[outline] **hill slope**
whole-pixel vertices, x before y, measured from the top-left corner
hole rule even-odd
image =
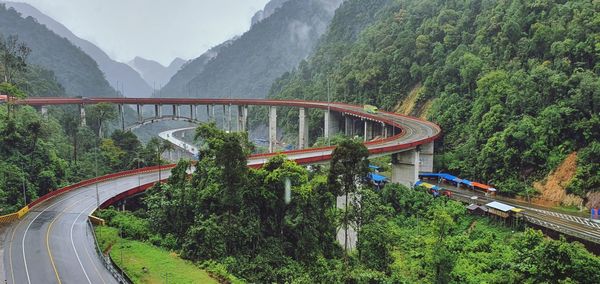
[[[311,99],[323,99],[326,90],[325,77],[331,77],[334,100],[375,104],[390,110],[406,98],[415,87],[421,85],[412,113],[416,115],[428,109],[429,118],[442,126],[446,135],[438,144],[437,168],[496,185],[500,190],[508,194],[533,194],[532,182],[543,178],[570,153],[581,150],[585,154],[578,158],[578,171],[568,190],[585,198],[588,192],[600,191],[600,130],[600,92],[598,40],[600,36],[600,3],[593,1],[470,1],[402,0],[388,7],[376,24],[362,32],[355,43],[345,40],[322,44],[314,57],[297,71],[280,79],[271,91],[271,97],[297,97],[302,94]],[[340,54],[324,64],[318,54]],[[352,26],[352,17],[348,17],[345,26]],[[366,2],[349,0],[348,5]]]
[[[72,44],[68,40],[57,35],[44,26],[38,23],[32,17],[23,18],[13,9],[6,9],[4,5],[0,5],[0,32],[3,36],[14,35],[18,35],[19,39],[27,44],[32,50],[28,60],[30,64],[38,65],[46,69],[53,71],[57,79],[64,87],[68,95],[73,96],[103,97],[116,96],[116,92],[111,87],[98,67],[97,63],[80,49]]]
[[[67,39],[76,46],[77,46],[96,61],[100,69],[104,74],[107,80],[113,88],[118,89],[123,85],[125,95],[129,97],[147,97],[152,93],[152,89],[142,78],[138,73],[126,64],[112,60],[107,54],[91,42],[80,38],[75,35],[67,28],[50,17],[44,14],[29,4],[24,3],[6,2],[7,8],[14,8],[17,12],[21,13],[23,17],[32,17],[36,19],[38,23],[44,25],[49,29],[58,35]]]
[[[187,82],[180,80],[182,78],[176,74],[173,79],[161,92],[163,96],[185,96],[189,92],[201,97],[227,97],[258,98],[265,97],[273,81],[285,72],[289,71],[303,59],[307,57],[320,37],[325,31],[335,10],[342,0],[291,0],[286,2],[269,17],[253,25],[249,31],[225,46],[219,48],[218,55],[206,62],[210,55],[204,56],[204,59],[190,62],[179,72],[192,73],[187,70],[194,69],[202,73],[193,74],[193,79]]]

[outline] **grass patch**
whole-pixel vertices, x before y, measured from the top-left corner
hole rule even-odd
[[[165,283],[165,276],[167,276],[169,283],[218,283],[218,281],[212,278],[206,271],[199,268],[192,263],[181,259],[177,254],[163,250],[152,245],[143,242],[124,239],[120,238],[118,234],[118,229],[109,227],[96,227],[96,234],[101,247],[104,252],[110,249],[110,254],[112,258],[127,274],[135,283]],[[142,269],[146,267],[146,272]]]

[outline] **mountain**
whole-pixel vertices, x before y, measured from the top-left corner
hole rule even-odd
[[[91,42],[80,38],[75,35],[66,27],[38,10],[29,4],[24,3],[6,2],[6,7],[14,8],[17,12],[21,13],[23,17],[34,17],[38,23],[44,25],[50,30],[60,36],[65,38],[78,47],[95,60],[101,70],[104,74],[106,79],[114,89],[119,89],[123,88],[126,96],[131,97],[149,97],[152,93],[152,89],[142,78],[136,71],[126,64],[112,60],[107,54]]]
[[[289,0],[268,17],[254,24],[248,32],[233,40],[186,64],[161,91],[161,96],[180,96],[262,98],[266,97],[269,89],[276,78],[291,70],[302,60],[308,56],[320,37],[325,31],[336,9],[342,1],[338,0]],[[182,80],[182,77],[191,78],[190,80]],[[186,76],[179,76],[179,73],[186,73]]]
[[[64,86],[66,93],[72,96],[102,97],[115,96],[117,95],[115,91],[109,84],[104,77],[96,62],[79,48],[75,46],[65,38],[59,36],[50,30],[46,26],[39,24],[33,17],[22,18],[20,14],[13,9],[7,9],[4,5],[0,5],[0,32],[3,36],[16,35],[25,43],[30,47],[32,51],[28,59],[30,64],[38,65],[53,72],[59,82]]]
[[[212,48],[197,58],[186,63],[181,67],[180,71],[173,75],[168,84],[161,89],[157,95],[160,96],[167,96],[172,97],[176,96],[197,97],[198,95],[197,90],[192,90],[189,86],[189,82],[204,71],[205,66],[214,58],[216,57],[221,49],[231,44],[236,39],[232,39],[222,44]]]
[[[271,0],[271,1],[267,3],[263,10],[258,11],[252,18],[251,20],[251,24],[252,26],[261,21],[269,17],[286,2],[290,0]]]
[[[155,61],[146,59],[139,57],[135,57],[135,58],[127,63],[140,74],[147,84],[154,87],[155,85],[157,89],[166,84],[176,72],[180,70],[181,66],[187,62],[180,58],[176,58],[166,67],[159,63]]]
[[[360,104],[374,104],[382,108],[430,119],[442,127],[444,135],[436,144],[436,170],[449,171],[466,178],[494,184],[501,194],[546,198],[551,187],[567,199],[553,200],[564,206],[586,205],[590,208],[600,206],[600,70],[598,49],[600,6],[595,1],[489,1],[473,0],[459,1],[413,0],[393,1],[378,14],[367,29],[356,29],[358,37],[334,36],[354,33],[355,24],[372,5],[381,5],[377,0],[348,0],[338,10],[327,34],[312,57],[294,71],[278,79],[269,93],[272,98],[291,98],[324,99],[328,77],[330,81],[332,100]],[[556,175],[565,176],[557,182]]]

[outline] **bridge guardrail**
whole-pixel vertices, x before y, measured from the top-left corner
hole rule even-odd
[[[176,166],[175,164],[167,164],[169,165],[153,166],[144,168],[125,171],[117,173],[114,173],[86,180],[64,187],[48,193],[38,198],[16,212],[0,216],[0,224],[7,223],[20,219],[28,213],[30,209],[44,201],[69,191],[93,184],[99,182],[103,182],[122,177],[151,172],[155,172],[159,170],[169,170]]]
[[[112,259],[109,254],[105,255],[101,250],[100,246],[95,233],[94,227],[88,217],[87,223],[92,233],[94,239],[96,251],[101,260],[103,264],[107,269],[120,284],[133,284],[133,282],[125,272],[125,271],[118,266]]]

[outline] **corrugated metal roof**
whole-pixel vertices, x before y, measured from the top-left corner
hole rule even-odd
[[[488,207],[493,208],[501,211],[506,212],[510,211],[515,208],[515,207],[505,204],[498,202],[494,201],[487,204],[485,205]]]

